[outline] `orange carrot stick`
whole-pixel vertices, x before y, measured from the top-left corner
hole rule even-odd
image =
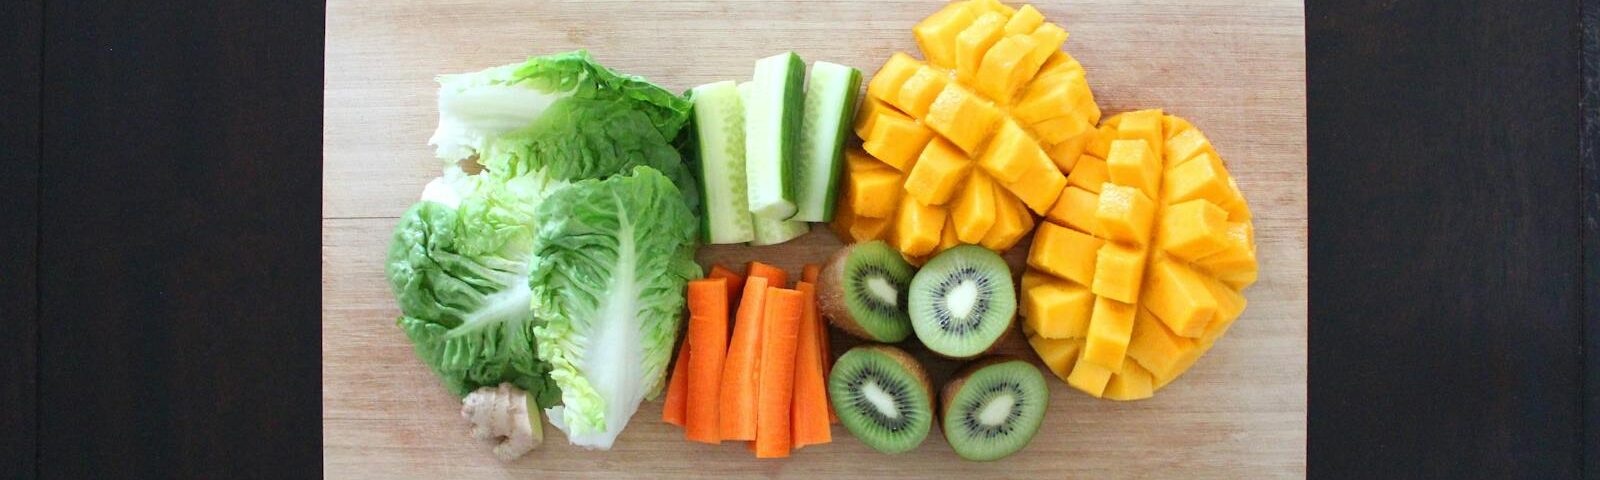
[[[745,276],[737,273],[720,265],[712,265],[712,266],[706,278],[724,278],[727,280],[728,304],[732,305],[739,300],[745,280]]]
[[[756,440],[756,409],[758,381],[762,342],[762,327],[766,295],[767,281],[764,277],[747,277],[741,301],[736,314],[733,334],[724,363],[719,394],[719,433],[722,440]]]
[[[691,316],[687,341],[694,353],[690,358],[687,383],[688,401],[685,423],[686,437],[692,441],[715,444],[721,441],[718,403],[728,334],[727,280],[723,278],[709,278],[689,282],[687,290],[687,302]]]
[[[767,279],[769,288],[785,288],[787,284],[788,275],[786,271],[771,265],[753,261],[747,266],[747,277],[763,277]]]
[[[757,458],[774,458],[787,457],[792,449],[792,404],[799,324],[803,313],[804,296],[800,291],[768,287],[764,319],[758,395],[756,454]]]
[[[815,326],[820,320],[817,310],[815,285],[811,283],[801,282],[796,287],[803,295],[803,307],[798,339],[793,388],[794,393],[792,415],[793,445],[796,449],[809,445],[831,443],[831,432],[827,408],[828,402],[823,371],[822,348],[820,336],[822,331]]]
[[[817,264],[805,264],[802,269],[802,281],[814,284],[815,285],[818,281],[821,266]]]
[[[662,417],[664,422],[679,426],[684,426],[686,417],[687,375],[688,366],[690,359],[690,344],[686,339],[680,348],[673,369],[664,401]]]

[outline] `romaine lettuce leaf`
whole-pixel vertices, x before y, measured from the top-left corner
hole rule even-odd
[[[560,388],[563,405],[548,411],[552,424],[566,432],[571,443],[592,448],[609,449],[643,399],[658,395],[681,321],[685,284],[701,274],[693,259],[697,222],[672,182],[654,169],[638,166],[631,175],[576,182],[549,195],[538,207],[539,229],[534,242],[534,261],[528,280],[538,324],[534,331],[539,358],[551,364],[551,377]]]

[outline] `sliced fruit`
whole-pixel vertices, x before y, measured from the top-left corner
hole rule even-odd
[[[900,453],[912,450],[921,444],[929,432],[933,415],[933,394],[926,373],[916,360],[900,349],[885,345],[866,345],[852,348],[836,360],[829,375],[828,388],[829,399],[841,422],[851,434],[868,446],[882,453]]]
[[[964,459],[975,461],[991,461],[1001,459],[1020,451],[1031,441],[1041,425],[1049,403],[1049,389],[1043,376],[1032,363],[1012,357],[993,357],[972,364],[956,374],[942,389],[940,405],[941,430],[954,451]]]
[[[935,138],[925,147],[905,181],[904,186],[906,193],[924,205],[943,205],[950,199],[968,176],[972,163],[954,146],[942,138]]]
[[[968,358],[990,351],[1011,327],[1017,305],[1010,269],[999,255],[980,246],[964,245],[947,250],[930,259],[913,277],[908,300],[912,327],[919,340],[934,353],[950,358]]]
[[[1240,291],[1256,280],[1258,269],[1249,209],[1233,178],[1199,129],[1187,121],[1156,110],[1142,110],[1109,117],[1087,142],[1063,189],[1035,233],[1020,293],[1025,331],[1030,332],[1030,344],[1070,385],[1094,396],[1120,400],[1148,398],[1191,367],[1243,313],[1248,303]],[[1051,75],[1076,75],[1068,60],[1053,57],[1044,68]],[[1068,367],[1065,342],[1082,337],[1082,345]],[[1172,164],[1180,156],[1187,157],[1181,165]]]
[[[848,245],[836,253],[821,272],[818,282],[818,309],[832,324],[853,335],[866,339],[891,343],[903,340],[911,334],[911,327],[906,308],[906,297],[913,270],[897,251],[881,240]]]
[[[744,108],[735,81],[722,81],[699,86],[691,90],[690,96],[694,104],[695,128],[703,208],[704,234],[707,242],[713,244],[743,243],[755,239],[746,188]]]
[[[820,61],[813,63],[804,96],[798,157],[799,167],[798,193],[796,201],[798,210],[793,219],[808,222],[826,222],[832,220],[840,175],[844,161],[844,149],[861,81],[861,72],[854,68],[834,63]]]

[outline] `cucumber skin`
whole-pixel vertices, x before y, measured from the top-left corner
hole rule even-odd
[[[833,153],[833,166],[830,171],[823,203],[823,209],[821,222],[831,222],[835,215],[838,194],[837,191],[844,163],[844,147],[847,139],[850,134],[854,116],[859,100],[859,92],[862,81],[862,72],[858,69],[846,66],[850,70],[846,97],[838,124],[837,140]]]
[[[781,98],[774,101],[768,97],[748,99],[746,103],[747,149],[747,169],[767,170],[768,175],[747,174],[747,192],[751,195],[749,205],[753,215],[774,220],[789,220],[799,211],[796,201],[798,174],[798,144],[803,109],[805,64],[799,55],[791,51],[764,58],[756,62],[756,72],[751,81],[753,90],[765,84],[759,82],[784,82],[781,92],[752,92],[751,96],[777,93]],[[748,133],[753,130],[772,131],[776,137],[766,138]],[[771,125],[771,129],[752,129],[752,124]],[[774,117],[768,108],[759,108],[755,106],[783,109]],[[757,198],[758,191],[777,198]],[[778,67],[783,69],[781,79],[776,77]]]
[[[798,154],[803,118],[806,65],[798,54],[789,51],[789,59],[783,105],[785,109],[783,114],[781,131],[783,143],[780,168],[782,179],[783,198],[796,206],[795,211],[799,210],[797,202],[799,190],[801,163]],[[795,216],[791,214],[786,220]]]

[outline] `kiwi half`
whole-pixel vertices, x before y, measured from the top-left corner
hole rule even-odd
[[[1024,448],[1038,431],[1048,405],[1048,389],[1043,376],[1033,364],[1017,358],[1001,356],[981,360],[965,368],[947,383],[941,391],[941,427],[947,440],[955,452],[964,459],[976,461],[991,461],[1006,457]]]
[[[932,351],[943,356],[955,358],[970,358],[990,351],[1012,326],[1016,311],[1016,295],[1009,267],[999,255],[986,248],[969,244],[949,249],[930,260],[912,279],[908,297],[910,322],[918,338]]]
[[[919,363],[904,351],[888,345],[864,345],[850,349],[836,361],[829,376],[828,387],[829,398],[842,424],[857,438],[877,451],[892,454],[912,450],[922,442],[929,432],[933,416],[933,395],[927,375]]]
[[[834,255],[819,275],[818,294],[819,311],[834,325],[855,336],[880,342],[891,343],[902,341],[912,333],[906,307],[906,295],[914,270],[897,251],[881,240],[846,246]]]

